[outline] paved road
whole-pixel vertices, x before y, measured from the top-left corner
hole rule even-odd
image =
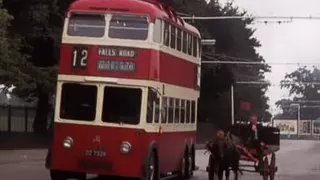
[[[275,180],[299,180],[303,179],[310,180],[320,180],[320,141],[288,140],[282,140],[281,143],[281,150],[276,153],[277,157],[277,163],[279,170],[276,176]],[[197,151],[198,165],[200,169],[196,174],[195,172],[196,179],[203,180],[208,180],[207,175],[204,171],[207,164],[208,155],[203,155],[204,150]],[[257,174],[244,172],[244,175],[239,178],[242,180],[258,180],[263,178]]]
[[[279,169],[276,180],[297,180],[299,179],[316,180],[320,179],[320,141],[284,140],[281,143],[281,149],[277,154],[277,158]],[[0,151],[0,179],[9,180],[21,180],[25,179],[40,180],[49,180],[48,172],[44,167],[44,159],[46,152],[45,150],[26,150],[24,151]],[[207,175],[205,171],[205,167],[207,163],[208,155],[203,155],[204,151],[199,149],[197,152],[197,164],[200,168],[200,170],[196,172],[193,180],[207,180]],[[242,180],[258,180],[262,178],[256,174],[245,173],[244,175],[239,178]]]

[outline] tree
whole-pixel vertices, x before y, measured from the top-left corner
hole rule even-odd
[[[12,46],[15,46],[11,40],[9,36],[8,29],[8,25],[9,27],[11,20],[14,18],[9,14],[8,14],[7,10],[3,8],[3,5],[2,0],[0,0],[0,42],[1,40],[0,47],[0,67],[2,67],[2,69],[0,69],[0,73],[1,83],[6,83],[7,85],[7,79],[9,79],[8,77],[12,76],[11,72],[5,67],[12,67],[15,65],[16,59],[13,59],[11,55],[19,53],[15,49],[11,49]]]
[[[319,91],[320,87],[320,80],[320,71],[316,66],[311,69],[305,67],[301,67],[296,70],[288,74],[286,74],[285,79],[281,81],[281,88],[290,90],[289,91],[290,96],[293,96],[293,100],[287,99],[283,99],[275,103],[283,112],[276,117],[282,119],[297,119],[297,107],[292,105],[299,103],[301,108],[300,115],[301,119],[311,120],[320,117],[319,105],[320,101],[320,95]]]
[[[269,107],[267,103],[268,99],[265,95],[268,85],[236,85],[235,82],[240,80],[247,81],[251,81],[264,80],[264,73],[270,71],[270,66],[264,65],[254,66],[232,65],[218,65],[202,64],[201,92],[199,106],[200,121],[212,121],[218,126],[223,128],[230,125],[231,120],[231,109],[230,88],[231,84],[235,84],[235,105],[236,115],[240,115],[239,109],[240,101],[247,101],[251,102],[253,108],[251,112],[256,114],[265,121],[271,120],[271,115],[267,110]],[[188,21],[199,29],[203,39],[208,39],[212,38],[216,39],[216,44],[214,49],[208,47],[204,47],[202,60],[208,61],[213,60],[223,60],[236,61],[229,56],[251,59],[260,62],[264,62],[264,58],[256,52],[255,48],[261,46],[259,41],[253,36],[255,30],[248,27],[254,19],[247,20],[210,20]],[[242,16],[248,13],[244,11],[241,11],[231,3],[221,6],[218,1],[210,1],[208,4],[205,0],[200,1],[196,0],[180,1],[177,0],[175,6],[178,11],[186,14],[198,16]]]
[[[24,84],[29,78],[30,80],[30,76],[21,70],[26,64],[24,62],[25,57],[20,52],[20,39],[16,37],[11,33],[9,33],[9,28],[11,24],[14,19],[3,6],[3,2],[4,1],[0,0],[0,55],[0,83],[5,85],[4,89],[7,93],[8,88],[13,84]]]
[[[15,0],[3,0],[3,6],[15,17],[9,30],[17,37],[20,39],[20,53],[26,55],[24,59],[20,59],[19,63],[16,67],[22,72],[28,76],[19,81],[15,81],[14,84],[17,88],[15,89],[14,93],[27,100],[36,96],[38,100],[37,111],[34,123],[34,131],[37,133],[45,133],[47,125],[47,116],[49,109],[48,101],[49,99],[49,95],[54,89],[56,71],[57,57],[58,52],[57,49],[59,42],[57,39],[59,33],[56,29],[61,29],[62,23],[59,24],[60,19],[56,17],[57,8],[56,1],[46,0],[35,0],[31,1]],[[13,74],[8,77],[9,79],[16,77],[21,79],[21,74]]]

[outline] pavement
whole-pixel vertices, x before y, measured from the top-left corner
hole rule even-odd
[[[296,180],[300,179],[313,180],[320,180],[320,141],[302,140],[281,140],[281,150],[276,153],[277,157],[277,163],[279,170],[276,176],[276,180]],[[44,161],[47,150],[43,149],[39,149],[35,150],[4,150],[0,151],[0,179],[7,180],[24,180],[22,179],[31,180],[50,180],[48,171],[44,168]],[[207,180],[207,174],[205,171],[208,159],[208,154],[204,155],[204,150],[198,149],[196,153],[196,162],[200,169],[194,173],[194,176],[192,180]],[[240,180],[262,180],[262,177],[257,174],[244,172],[244,175],[240,177]]]

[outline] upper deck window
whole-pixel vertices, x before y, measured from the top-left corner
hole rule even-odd
[[[162,21],[159,19],[155,19],[153,39],[155,42],[161,43],[162,39]]]
[[[69,22],[67,32],[68,35],[73,36],[96,37],[103,37],[105,33],[105,28],[106,24],[104,15],[88,14],[72,14],[70,18],[69,17]]]
[[[169,46],[170,42],[169,33],[170,35],[169,28],[170,27],[168,23],[165,22],[164,27],[164,38],[163,42],[164,40],[164,45]]]
[[[148,20],[146,16],[137,15],[133,15],[113,14],[110,22],[109,33],[109,37],[112,38],[124,39],[141,40],[146,40],[148,36]]]
[[[95,119],[96,109],[97,91],[97,87],[93,85],[84,85],[73,83],[64,83],[62,86],[61,98],[60,111],[60,118],[73,120],[86,121],[92,121]]]

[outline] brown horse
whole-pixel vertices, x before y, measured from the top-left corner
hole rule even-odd
[[[218,180],[222,180],[223,178],[223,172],[225,172],[225,174],[226,180],[229,180],[230,176],[230,168],[232,169],[235,175],[235,180],[239,179],[238,178],[239,166],[240,157],[240,153],[237,148],[237,145],[241,143],[239,138],[229,133],[229,132],[225,135],[220,131],[219,131],[217,136],[214,140],[214,141],[207,144],[207,149],[210,151],[213,158],[211,159],[210,160],[213,167],[212,171],[215,171],[218,176]],[[214,177],[210,178],[209,176],[209,179],[214,179]],[[212,176],[214,176],[213,173]]]

